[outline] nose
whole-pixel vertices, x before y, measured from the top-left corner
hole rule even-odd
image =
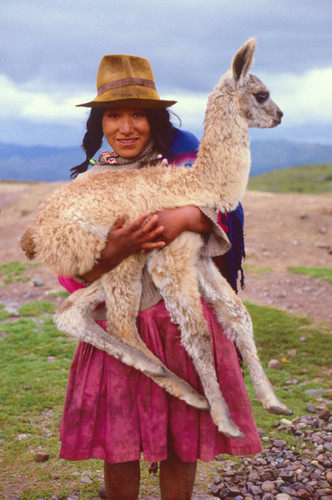
[[[284,113],[279,109],[277,113],[279,119],[281,120],[282,116],[283,118]]]
[[[133,130],[133,126],[132,121],[130,118],[131,117],[122,117],[120,124],[120,132],[125,135],[129,135],[131,134]]]

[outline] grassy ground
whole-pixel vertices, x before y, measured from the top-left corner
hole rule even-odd
[[[249,190],[262,191],[266,191],[278,193],[287,193],[292,192],[299,193],[320,194],[332,191],[332,164],[320,164],[316,165],[310,165],[277,170],[264,174],[250,178],[248,186]]]
[[[102,462],[95,460],[74,463],[59,459],[58,431],[70,363],[75,349],[75,343],[55,328],[50,315],[54,309],[51,303],[29,303],[20,309],[21,318],[6,318],[5,308],[0,306],[0,313],[4,315],[0,323],[0,347],[1,351],[0,392],[1,419],[0,424],[0,459],[1,477],[0,497],[12,487],[12,499],[19,494],[22,499],[50,498],[54,495],[66,498],[73,491],[79,492],[82,499],[90,499],[97,496],[98,488],[102,483]],[[294,412],[294,416],[306,413],[305,407],[311,400],[303,391],[310,388],[329,388],[330,382],[327,368],[332,360],[332,336],[323,330],[312,329],[307,320],[291,316],[278,310],[247,304],[254,322],[256,340],[263,364],[270,379],[275,385],[279,396]],[[270,415],[255,401],[251,383],[246,375],[247,387],[252,403],[257,425],[268,433],[275,432],[273,425],[282,418]],[[215,474],[215,462],[199,465],[197,480],[205,488]],[[150,492],[158,483],[158,478],[148,476],[147,464],[142,464],[142,492]],[[283,361],[282,371],[274,371],[265,367],[272,357]],[[44,451],[50,454],[49,460],[40,464],[34,460],[37,451]],[[292,436],[281,435],[298,450],[302,443]],[[289,391],[281,390],[291,378],[296,378],[300,384],[288,386]],[[291,349],[297,349],[296,357],[287,354]],[[14,488],[17,483],[21,485],[19,491]]]
[[[309,276],[313,278],[317,278],[322,279],[330,283],[332,283],[332,268],[323,268],[311,267],[298,266],[294,267],[289,267],[288,270],[296,274],[301,274]]]

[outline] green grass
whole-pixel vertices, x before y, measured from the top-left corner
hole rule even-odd
[[[97,460],[70,462],[59,459],[58,427],[60,422],[69,370],[76,343],[57,330],[50,318],[30,303],[30,316],[0,322],[0,332],[7,335],[0,337],[0,454],[2,487],[4,492],[10,485],[21,484],[20,499],[50,498],[54,495],[65,498],[73,491],[79,492],[81,500],[98,496],[98,488],[102,483],[102,462]],[[308,321],[274,309],[247,304],[253,320],[257,345],[263,365],[279,396],[294,412],[294,416],[306,414],[305,406],[311,401],[309,396],[304,394],[304,390],[310,388],[328,388],[331,383],[323,368],[330,365],[332,354],[332,336],[323,330],[313,329]],[[299,450],[302,443],[301,439],[275,430],[274,426],[282,418],[267,413],[255,399],[251,382],[247,373],[245,377],[257,424],[268,433],[273,432]],[[149,491],[158,484],[158,478],[149,477],[146,464],[142,464],[142,493]],[[208,464],[199,464],[198,482],[200,473],[206,477],[202,485],[211,483],[215,474],[215,461]],[[282,371],[268,370],[267,365],[270,358],[284,359]],[[50,453],[50,460],[41,464],[34,461],[34,453],[40,450]],[[306,385],[289,385],[289,392],[281,389],[291,377]],[[85,484],[81,482],[82,475],[88,475],[93,482]],[[295,348],[299,353],[291,359],[288,355],[288,351]],[[53,308],[43,303],[42,310],[48,313]],[[306,342],[301,342],[300,337],[306,337]]]
[[[0,304],[0,321],[3,320],[7,319],[12,315],[6,310],[5,306],[6,308],[5,304],[1,303]]]
[[[298,193],[319,194],[332,192],[332,164],[320,164],[316,165],[309,165],[276,170],[268,173],[249,178],[248,190],[265,191],[279,193],[289,193],[291,192]]]
[[[317,278],[322,279],[330,283],[332,283],[332,269],[330,268],[321,268],[311,267],[297,266],[295,267],[288,267],[288,271],[289,271],[296,274],[306,275],[313,278]]]
[[[245,263],[243,266],[244,271],[254,275],[264,274],[272,272],[272,269],[268,267],[262,266],[255,266],[251,264]]]
[[[30,277],[22,275],[24,272],[32,266],[39,265],[33,263],[17,261],[11,261],[4,264],[0,264],[0,272],[1,286],[16,281],[26,282],[30,280]]]
[[[25,303],[25,304],[18,308],[18,311],[21,316],[34,316],[34,317],[38,316],[42,314],[54,314],[56,309],[55,305],[49,302],[45,301],[34,301],[32,302]]]

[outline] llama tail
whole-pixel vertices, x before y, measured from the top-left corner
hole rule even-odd
[[[33,226],[29,225],[26,229],[21,238],[19,244],[29,260],[33,260],[36,256],[36,251],[35,242],[33,236]]]

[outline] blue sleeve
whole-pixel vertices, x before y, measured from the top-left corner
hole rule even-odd
[[[185,131],[175,128],[175,132],[174,135],[173,140],[170,147],[171,151],[176,155],[183,154],[189,152],[194,152],[198,151],[199,146],[199,142],[195,135],[187,131]]]

